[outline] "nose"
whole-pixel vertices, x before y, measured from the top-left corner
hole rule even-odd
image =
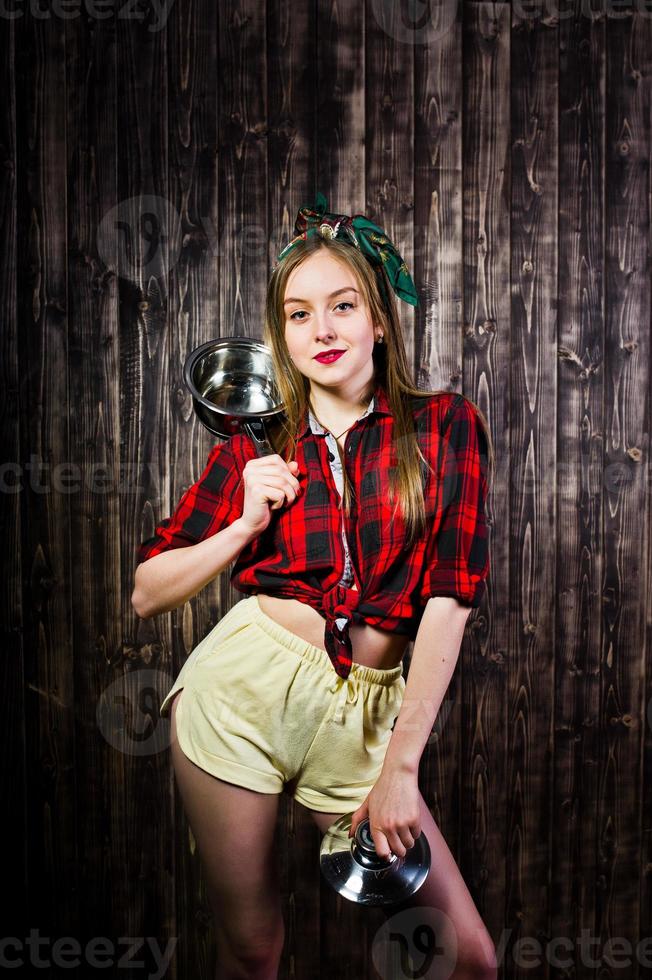
[[[336,335],[336,332],[329,316],[328,312],[321,313],[315,312],[314,320],[315,328],[315,338],[323,341],[331,339]]]

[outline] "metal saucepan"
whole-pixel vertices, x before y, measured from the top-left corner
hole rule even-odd
[[[235,336],[209,341],[194,349],[184,363],[184,381],[192,396],[194,409],[200,421],[212,434],[224,439],[243,431],[253,439],[258,457],[273,454],[274,450],[269,440],[268,427],[281,421],[284,407],[274,382],[271,352],[267,346],[250,338]]]

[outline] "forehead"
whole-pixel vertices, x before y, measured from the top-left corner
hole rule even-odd
[[[352,269],[323,250],[303,261],[289,276],[285,288],[284,300],[289,297],[308,298],[309,295],[316,298],[328,296],[332,291],[346,287],[354,288],[360,290],[360,286]]]

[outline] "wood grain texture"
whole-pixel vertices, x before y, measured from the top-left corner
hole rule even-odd
[[[414,311],[414,344],[418,387],[461,391],[462,333],[463,218],[462,147],[463,65],[462,9],[459,5],[454,21],[441,23],[441,34],[429,44],[414,44],[415,117],[414,122],[414,276],[421,303]],[[457,854],[460,844],[461,819],[460,715],[462,707],[456,680],[448,692],[420,765],[420,782],[429,789],[426,800],[452,852]]]
[[[4,111],[0,117],[0,248],[4,259],[0,273],[0,321],[3,325],[0,337],[0,376],[5,397],[0,404],[0,417],[3,465],[2,472],[3,505],[0,511],[0,533],[7,555],[1,602],[1,631],[3,655],[0,659],[0,687],[5,697],[0,717],[0,795],[5,803],[5,823],[7,839],[16,843],[5,850],[5,875],[12,888],[3,889],[0,912],[6,935],[18,934],[27,920],[28,897],[27,888],[28,846],[25,837],[27,813],[25,750],[26,734],[23,628],[23,554],[20,548],[25,510],[23,503],[28,475],[21,466],[20,415],[20,390],[21,384],[17,308],[17,159],[16,126],[17,96],[15,23],[10,23],[0,35],[0,85],[5,94]]]
[[[314,136],[317,149],[315,156],[315,189],[325,192],[331,212],[348,214],[365,213],[365,183],[366,139],[365,90],[366,45],[365,40],[365,4],[337,3],[332,0],[323,0],[317,4],[317,28],[312,63],[316,72]]]
[[[121,466],[128,475],[129,492],[122,493],[120,509],[120,592],[123,645],[114,652],[117,685],[113,696],[124,699],[124,724],[130,736],[123,750],[112,753],[109,783],[110,797],[124,802],[121,810],[116,812],[113,881],[114,923],[119,935],[158,936],[162,921],[168,923],[174,897],[169,890],[171,876],[169,795],[170,777],[168,754],[143,745],[141,751],[136,733],[159,729],[154,714],[156,702],[165,692],[171,644],[169,616],[156,621],[139,621],[131,604],[136,546],[170,507],[169,310],[169,259],[173,246],[168,209],[168,73],[166,28],[150,31],[153,11],[149,9],[144,19],[116,19],[116,90],[119,113],[116,136],[117,214],[110,210],[102,216],[103,233],[113,238],[115,270],[118,276],[121,432]],[[152,814],[162,831],[152,833]]]
[[[268,10],[266,52],[267,62],[268,124],[267,163],[268,170],[269,226],[267,260],[270,274],[276,263],[278,254],[294,233],[294,219],[300,204],[312,201],[314,168],[319,144],[315,139],[318,88],[315,77],[317,63],[315,58],[317,7],[315,3],[297,5],[285,0],[278,0]],[[264,309],[260,310],[256,336],[262,338]],[[265,252],[265,236],[260,234],[258,258],[263,259]]]
[[[602,530],[604,357],[604,194],[605,164],[602,134],[605,128],[605,18],[577,16],[560,24],[559,103],[559,242],[557,508],[558,522],[554,733],[554,842],[551,889],[553,935],[581,936],[583,928],[594,934],[596,889],[596,811],[598,791],[598,736],[603,558]],[[576,947],[566,957],[580,980],[595,976]]]
[[[252,0],[239,0],[220,8],[218,47],[220,70],[219,103],[220,175],[218,199],[220,240],[224,242],[220,265],[220,336],[257,336],[264,302],[266,278],[265,251],[259,245],[268,241],[267,141],[268,134],[266,13],[265,6]]]
[[[506,888],[505,926],[512,929],[508,949],[523,936],[532,936],[545,943],[550,936],[552,911],[549,878],[552,855],[552,775],[554,683],[554,592],[555,574],[553,543],[556,538],[555,484],[549,477],[556,465],[557,242],[554,233],[558,204],[557,144],[558,136],[558,25],[555,19],[522,20],[513,14],[511,44],[511,251],[512,351],[510,386],[510,545],[508,695],[508,761],[505,789],[507,795]],[[513,978],[530,975],[522,958],[514,960]]]
[[[5,694],[0,774],[11,843],[5,862],[5,935],[132,936],[179,940],[167,977],[213,980],[215,939],[202,866],[177,790],[158,706],[190,652],[240,598],[225,573],[177,611],[144,622],[131,608],[136,549],[200,474],[215,440],[197,421],[181,375],[186,356],[205,339],[236,334],[261,338],[267,280],[300,206],[321,189],[333,211],[364,212],[385,227],[404,255],[420,292],[420,308],[398,304],[417,385],[461,391],[481,407],[492,429],[497,468],[488,504],[492,568],[485,599],[468,623],[459,663],[420,765],[420,784],[501,955],[500,980],[652,979],[634,945],[652,934],[652,662],[650,463],[650,258],[652,22],[642,9],[606,16],[599,0],[563,7],[476,2],[418,7],[381,0],[215,4],[189,0],[174,4],[160,30],[152,4],[139,4],[139,17],[25,16],[1,24],[0,208],[3,426],[7,484],[20,474],[20,492],[5,492],[2,523],[7,559],[0,680]],[[278,812],[277,853],[286,937],[279,978],[395,978],[397,948],[375,948],[385,916],[338,898],[318,871],[320,834],[306,810],[283,796]],[[618,938],[631,944],[631,967],[590,963]],[[540,967],[518,955],[518,940],[539,944]],[[554,963],[544,944],[569,939]],[[586,951],[578,943],[583,929],[602,946]]]
[[[419,33],[404,27],[405,10],[402,5],[367,0],[365,8],[365,120],[366,148],[365,171],[365,213],[388,233],[410,270],[413,266],[414,214],[414,49],[412,38]],[[414,307],[399,301],[399,310],[408,363],[414,367]]]
[[[457,336],[463,338],[463,348],[449,341],[450,384],[466,393],[482,410],[494,434],[494,449],[498,463],[488,504],[491,564],[490,582],[482,609],[472,617],[467,633],[468,643],[463,652],[456,722],[461,738],[460,776],[462,786],[458,848],[460,867],[492,936],[501,936],[505,882],[504,839],[506,820],[505,780],[506,776],[508,632],[502,597],[509,593],[510,550],[508,533],[510,510],[508,414],[510,395],[505,393],[503,380],[509,377],[511,345],[511,316],[509,288],[511,161],[510,130],[510,9],[488,4],[469,4],[464,7],[463,168],[463,322],[457,325]]]
[[[118,314],[118,282],[114,269],[108,271],[98,253],[98,226],[116,199],[116,152],[115,137],[117,118],[115,49],[115,31],[103,22],[77,19],[66,23],[66,79],[69,95],[66,123],[66,159],[68,260],[68,380],[72,410],[68,420],[71,464],[79,475],[69,496],[71,566],[69,587],[72,597],[72,635],[74,646],[74,716],[83,736],[75,738],[75,757],[78,774],[75,809],[78,820],[80,919],[82,933],[90,937],[97,932],[97,917],[111,921],[113,910],[113,890],[125,857],[123,823],[126,801],[120,753],[111,742],[104,707],[110,708],[115,684],[122,672],[120,500],[120,388]],[[111,793],[111,773],[118,791]],[[103,721],[98,725],[98,705]]]
[[[646,371],[647,378],[644,387],[646,394],[646,425],[643,432],[643,453],[640,464],[644,474],[643,510],[641,515],[644,523],[641,533],[645,546],[644,559],[645,591],[640,593],[644,606],[644,620],[642,625],[641,658],[636,668],[644,673],[641,679],[643,700],[640,717],[642,739],[641,766],[631,791],[640,799],[641,817],[638,833],[641,851],[639,867],[640,875],[640,897],[638,911],[638,936],[640,940],[650,935],[652,919],[652,656],[652,455],[652,400],[649,380],[651,372],[649,362],[641,368]],[[652,956],[640,957],[639,980],[650,980],[652,976]],[[646,107],[652,106],[652,75],[648,74],[643,81],[642,103]],[[641,23],[640,19],[635,28],[642,31],[648,51],[652,41],[652,28],[648,21]],[[650,237],[650,223],[642,233],[647,236],[647,268],[651,270],[652,241]],[[643,308],[641,312],[641,332],[646,332],[646,321],[650,323],[650,311]],[[648,168],[648,201],[652,200],[652,168]],[[631,343],[624,348],[632,354],[636,349]]]
[[[462,259],[463,203],[463,184],[462,137],[464,84],[463,37],[462,33],[463,7],[458,5],[455,18],[441,23],[441,34],[429,44],[416,44],[414,48],[414,192],[413,273],[420,295],[420,303],[414,314],[415,373],[419,388],[462,390],[462,369],[463,263]],[[466,18],[467,30],[473,31],[474,7]]]
[[[75,803],[78,775],[75,763],[74,675],[71,611],[69,498],[66,488],[70,474],[68,362],[67,249],[66,164],[65,46],[63,21],[30,19],[16,21],[16,78],[22,101],[16,119],[18,213],[23,226],[17,254],[17,321],[20,325],[18,352],[21,375],[25,382],[20,388],[20,457],[31,476],[22,501],[21,542],[24,662],[26,832],[28,840],[27,880],[30,924],[48,935],[60,935],[70,922],[79,922],[78,872],[79,868],[78,831]]]
[[[649,407],[640,393],[650,389],[650,311],[649,194],[651,144],[649,79],[652,72],[652,49],[648,15],[633,14],[608,23],[606,42],[606,121],[605,266],[606,280],[604,430],[604,480],[603,511],[604,554],[598,768],[596,934],[603,944],[619,938],[635,945],[650,925],[639,921],[642,761],[645,689],[641,648],[650,589],[642,521],[649,507],[649,489],[646,485],[643,448],[650,438]],[[601,970],[603,977],[614,977],[620,972],[608,963]],[[639,972],[637,958],[633,956],[633,971]]]

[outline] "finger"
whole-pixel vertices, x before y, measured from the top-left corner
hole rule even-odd
[[[298,467],[298,463],[294,460],[287,464],[280,456],[274,455],[265,455],[260,457],[255,457],[247,461],[244,469],[259,471],[266,470],[270,470],[276,472],[287,472],[291,474],[290,466]]]
[[[392,849],[386,835],[379,830],[372,831],[372,837],[376,851],[379,857],[388,860],[391,856]]]
[[[406,851],[413,847],[415,843],[415,840],[411,833],[404,831],[398,835],[401,842]]]
[[[295,480],[289,481],[285,480],[281,488],[287,499],[288,503],[290,503],[297,499],[301,490],[300,484]]]
[[[256,484],[252,489],[253,493],[261,495],[261,499],[267,502],[273,501],[270,509],[280,509],[286,502],[291,503],[296,499],[297,495],[294,490],[289,484],[285,484],[287,489],[280,488],[269,484]]]
[[[398,833],[394,832],[395,833],[389,833],[387,837],[388,843],[391,850],[394,854],[401,858],[406,857],[407,849]]]
[[[259,501],[270,504],[270,509],[274,510],[278,509],[284,505],[286,499],[284,492],[270,485],[262,484],[257,484],[252,488],[252,492]]]
[[[357,810],[352,814],[351,821],[351,827],[349,831],[349,837],[354,835],[360,822],[368,816],[368,805],[366,799]]]
[[[281,469],[278,466],[268,467],[257,468],[255,472],[255,480],[278,480],[280,478],[284,480],[284,483],[296,491],[300,490],[301,485],[298,479],[291,474],[287,469]]]

